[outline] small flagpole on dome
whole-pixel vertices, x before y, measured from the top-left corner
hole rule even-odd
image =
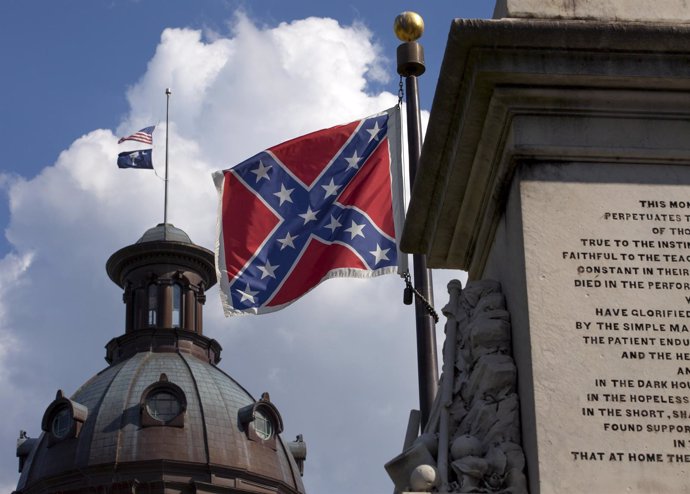
[[[165,177],[164,181],[165,185],[164,198],[164,240],[167,240],[167,219],[168,197],[168,160],[169,138],[169,106],[170,96],[172,92],[170,88],[165,88],[166,100],[166,130],[165,153]]]

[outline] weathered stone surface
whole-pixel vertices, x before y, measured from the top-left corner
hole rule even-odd
[[[589,19],[619,21],[672,22],[678,23],[690,22],[690,5],[687,0],[657,0],[653,2],[646,0],[497,0],[493,18],[548,18],[571,19]]]
[[[415,471],[420,467],[429,466],[435,469],[436,465],[436,461],[429,447],[427,440],[423,434],[414,442],[412,446],[386,464],[385,468],[395,485],[396,492],[405,492],[411,489],[420,489],[420,486],[417,482]],[[428,492],[436,485],[435,484],[427,486],[427,490],[421,492]],[[435,480],[439,479],[436,475]]]
[[[465,269],[473,280],[482,278],[488,252],[504,209],[511,181],[521,160],[591,161],[653,163],[663,162],[690,163],[690,102],[690,24],[654,24],[595,21],[523,19],[477,20],[456,19],[452,24],[401,242],[404,251],[426,253],[430,267]]]
[[[462,399],[449,407],[450,421],[462,435],[482,434],[481,443],[487,446],[506,437],[523,447],[531,494],[633,493],[638,494],[688,494],[687,467],[690,462],[689,363],[690,325],[680,319],[690,319],[689,257],[690,245],[690,90],[690,31],[686,2],[674,4],[684,9],[667,18],[663,11],[675,2],[645,3],[646,14],[662,21],[650,23],[632,16],[640,2],[566,2],[581,19],[546,12],[557,3],[546,0],[528,16],[485,21],[456,20],[452,26],[403,237],[403,249],[428,254],[429,266],[466,269],[471,279],[491,278],[500,281],[510,312],[511,347],[517,368],[521,430],[514,427],[512,417],[518,414],[518,398],[509,392],[500,404],[491,404],[490,396],[470,397],[468,385],[493,337],[484,334],[480,349],[457,345],[452,393]],[[451,455],[451,467],[457,475],[482,471],[484,485],[489,459],[500,457],[487,448],[465,460]],[[456,310],[459,334],[475,323],[464,304],[465,313]],[[525,488],[525,476],[515,476],[506,460],[503,481]],[[627,8],[627,19],[618,13],[596,14],[612,6]],[[613,257],[568,257],[572,253],[617,254]],[[466,489],[480,488],[475,477],[459,483]],[[614,339],[620,335],[652,341]],[[676,334],[662,343],[674,324]],[[492,408],[499,411],[501,420],[492,419]],[[537,4],[517,1],[512,6]]]
[[[417,466],[412,459],[427,465],[431,461],[423,456],[434,449],[434,463],[438,468],[439,479],[438,492],[482,493],[486,492],[522,494],[527,492],[525,476],[522,472],[526,464],[520,445],[519,401],[515,391],[516,369],[510,354],[510,330],[509,315],[498,283],[489,281],[471,282],[462,293],[458,282],[450,282],[451,299],[443,313],[448,317],[444,350],[444,373],[441,379],[441,391],[437,397],[426,432],[407,450],[389,463],[386,468],[400,491],[406,487],[407,472]],[[437,443],[436,448],[430,448],[428,442],[432,437]],[[419,458],[420,448],[424,454]]]
[[[644,173],[647,167],[630,165],[601,182],[591,183],[592,168],[599,165],[589,164],[565,172],[545,165],[539,173],[542,179],[522,180],[521,189],[526,274],[530,319],[536,424],[542,492],[579,493],[588,491],[679,494],[688,492],[686,444],[690,431],[687,409],[690,397],[685,371],[688,361],[689,277],[690,245],[684,233],[689,231],[690,172],[674,167],[655,167],[654,177]],[[558,181],[548,180],[555,173],[562,179]],[[567,478],[568,489],[560,487]]]

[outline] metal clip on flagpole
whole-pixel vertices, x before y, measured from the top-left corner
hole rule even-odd
[[[423,47],[415,41],[423,35],[424,25],[422,18],[414,12],[404,12],[396,17],[394,25],[395,34],[403,43],[397,47],[397,70],[400,76],[405,77],[406,93],[409,172],[410,188],[414,184],[421,148],[422,139],[417,78],[425,72]],[[432,279],[430,270],[426,269],[426,255],[413,254],[413,263],[416,323],[419,389],[421,420],[422,431],[429,420],[430,411],[438,388],[438,377],[435,323],[433,316],[427,309],[425,305],[433,307]]]
[[[167,240],[167,220],[168,198],[168,165],[169,131],[169,106],[170,96],[172,92],[170,88],[165,88],[166,100],[166,134],[165,157],[165,177],[164,184],[165,182],[164,197],[164,240]]]

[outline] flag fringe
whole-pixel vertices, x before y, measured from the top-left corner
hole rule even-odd
[[[274,312],[284,308],[300,300],[307,294],[328,279],[343,278],[355,278],[364,279],[377,277],[382,275],[398,273],[398,268],[394,266],[382,268],[374,270],[365,270],[354,268],[339,268],[330,271],[323,277],[311,288],[298,298],[283,304],[271,306],[254,307],[242,310],[232,307],[228,300],[228,294],[222,290],[220,292],[221,300],[225,316],[227,317],[234,316],[259,315]]]

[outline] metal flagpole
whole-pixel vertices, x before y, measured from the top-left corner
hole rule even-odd
[[[164,240],[167,240],[167,220],[168,198],[168,156],[169,134],[169,106],[170,96],[172,92],[170,88],[165,88],[166,100],[166,135],[165,158],[165,177],[164,184],[165,182],[164,201]]]
[[[417,78],[425,72],[423,48],[416,40],[420,38],[424,29],[423,19],[415,12],[404,12],[395,18],[394,29],[397,37],[403,42],[397,49],[397,71],[401,77],[405,77],[406,87],[406,97],[410,188],[414,184],[421,148],[422,137]],[[437,353],[434,315],[426,307],[433,307],[433,296],[431,271],[427,268],[425,255],[413,254],[414,287],[416,292],[415,303],[419,392],[421,419],[421,429],[423,430],[428,421],[430,412],[438,387]]]

